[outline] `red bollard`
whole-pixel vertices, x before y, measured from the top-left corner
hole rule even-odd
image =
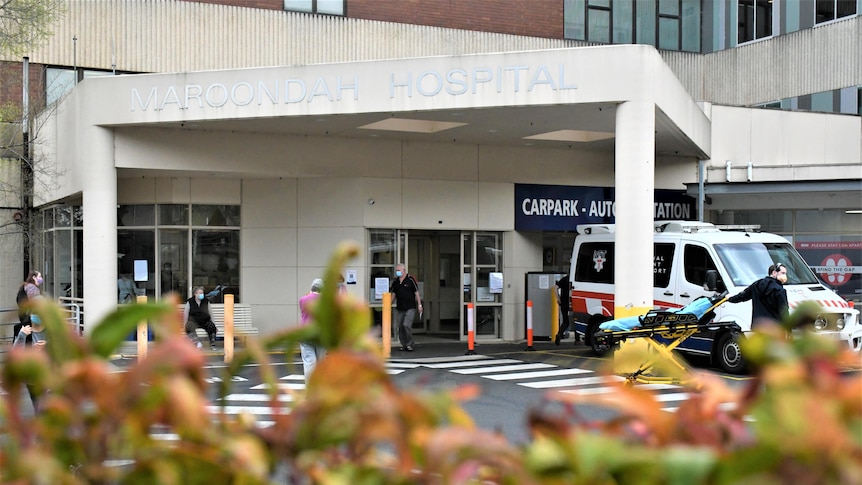
[[[533,308],[532,301],[528,300],[526,303],[527,307],[526,310],[527,332],[527,342],[528,344],[525,350],[530,351],[534,351],[533,344],[533,331],[532,310]]]

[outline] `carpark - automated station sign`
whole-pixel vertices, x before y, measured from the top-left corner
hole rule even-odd
[[[526,184],[515,184],[515,230],[566,231],[575,231],[578,224],[615,223],[615,189],[610,187],[566,186]],[[657,189],[654,196],[654,220],[693,220],[697,218],[695,200],[683,191]]]

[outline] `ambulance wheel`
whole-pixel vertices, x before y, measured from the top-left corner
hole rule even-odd
[[[596,333],[600,330],[599,327],[604,322],[611,320],[611,317],[602,315],[592,315],[588,320],[585,338],[585,343],[590,346],[594,354],[600,357],[607,355],[613,348],[609,345],[599,345],[594,337]]]
[[[725,332],[718,340],[715,351],[715,359],[719,367],[726,372],[732,374],[741,374],[745,369],[745,362],[743,358],[739,341],[741,335],[734,332]]]

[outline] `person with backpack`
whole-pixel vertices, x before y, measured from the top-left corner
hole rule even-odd
[[[414,344],[412,333],[412,326],[417,309],[421,315],[423,309],[418,284],[413,276],[408,274],[404,264],[400,263],[396,265],[396,277],[392,282],[390,288],[390,292],[394,294],[394,298],[396,303],[395,322],[402,351],[412,352]]]
[[[19,319],[19,323],[15,324],[13,328],[13,343],[17,338],[22,327],[31,325],[31,315],[30,310],[27,306],[27,303],[41,294],[40,286],[43,282],[42,274],[38,271],[30,271],[25,281],[21,283],[16,298],[16,303],[18,307]],[[27,332],[26,343],[28,345],[33,342],[31,335]]]

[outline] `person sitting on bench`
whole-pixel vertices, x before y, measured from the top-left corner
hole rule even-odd
[[[202,327],[206,332],[209,338],[210,345],[212,350],[216,350],[216,339],[217,329],[211,317],[209,309],[209,302],[204,296],[204,287],[195,287],[193,296],[187,300],[184,311],[185,330],[187,335],[195,344],[197,348],[202,348],[202,343],[198,340],[196,330]]]

